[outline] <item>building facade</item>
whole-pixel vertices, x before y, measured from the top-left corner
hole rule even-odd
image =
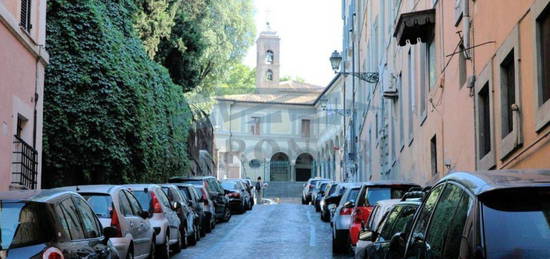
[[[340,69],[357,72],[378,72],[380,81],[373,85],[354,77],[350,77],[356,86],[354,90],[357,117],[356,124],[357,140],[352,143],[358,149],[357,170],[352,170],[352,180],[399,179],[428,183],[456,170],[520,169],[525,168],[550,168],[550,140],[550,0],[494,0],[484,1],[462,0],[453,1],[433,0],[344,0],[343,5],[344,36],[342,54],[344,61]]]
[[[6,191],[12,189],[31,189],[40,188],[41,177],[43,98],[44,74],[49,57],[44,47],[45,42],[46,14],[46,0],[22,0],[18,1],[0,1],[0,8],[0,191]]]

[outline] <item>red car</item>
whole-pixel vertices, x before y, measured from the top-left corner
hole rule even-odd
[[[357,197],[358,197],[351,215],[351,222],[349,230],[350,239],[353,246],[357,243],[362,226],[367,224],[367,222],[374,206],[378,201],[390,199],[396,199],[400,198],[413,187],[421,188],[418,184],[395,181],[371,181],[363,184]]]

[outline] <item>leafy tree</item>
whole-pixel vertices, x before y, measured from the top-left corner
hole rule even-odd
[[[47,48],[51,57],[45,79],[44,116],[44,147],[43,186],[47,188],[62,185],[100,183],[155,182],[165,181],[169,176],[185,174],[189,164],[185,144],[191,118],[191,113],[181,88],[173,83],[166,69],[150,59],[134,28],[133,20],[129,18],[139,9],[132,0],[49,0],[47,12]]]
[[[218,96],[222,95],[241,94],[253,93],[255,89],[255,81],[256,71],[241,63],[235,63],[228,72],[226,78],[223,83],[219,84],[216,88],[215,95]]]

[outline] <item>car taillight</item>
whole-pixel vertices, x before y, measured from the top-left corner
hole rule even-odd
[[[233,192],[228,194],[229,197],[240,198],[240,193],[236,192]]]
[[[206,193],[204,189],[201,189],[202,197],[203,200],[205,205],[208,205],[208,198]]]
[[[160,203],[155,193],[151,192],[151,206],[153,209],[153,213],[163,213],[163,211]]]
[[[117,235],[116,233],[115,237],[122,237],[121,228],[119,219],[118,214],[114,208],[111,211],[111,226],[115,228],[117,231]]]
[[[45,259],[64,259],[64,257],[62,253],[58,248],[54,247],[50,247],[44,251],[42,258]]]
[[[353,209],[351,208],[344,208],[340,210],[340,215],[351,215]]]

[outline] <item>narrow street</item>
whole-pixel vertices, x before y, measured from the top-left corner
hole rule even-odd
[[[171,258],[332,258],[330,224],[322,222],[312,206],[306,206],[295,203],[283,203],[279,204],[254,206],[253,210],[241,215],[233,215],[229,223],[219,223],[213,231],[205,236],[196,246],[187,248]]]

